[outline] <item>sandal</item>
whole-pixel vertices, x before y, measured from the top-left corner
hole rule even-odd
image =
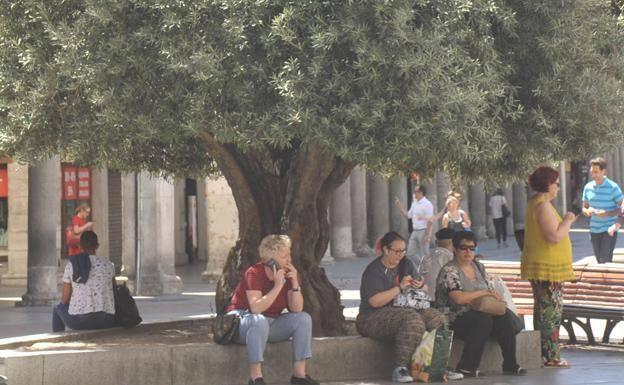
[[[544,367],[547,368],[558,368],[563,369],[570,368],[570,364],[565,360],[561,359],[562,360],[558,360],[554,359],[555,360],[549,360],[544,363]]]

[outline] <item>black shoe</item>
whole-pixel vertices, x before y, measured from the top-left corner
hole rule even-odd
[[[305,378],[303,378],[292,376],[291,379],[290,383],[293,385],[319,385],[321,384],[317,381],[313,379],[308,375],[306,374]]]
[[[457,368],[456,372],[458,372],[464,375],[464,377],[468,378],[485,377],[485,375],[477,369],[473,371],[468,370],[464,369]]]
[[[259,377],[253,380],[251,379],[249,379],[248,385],[266,385],[262,377]]]
[[[527,370],[519,366],[518,367],[512,370],[503,370],[503,374],[506,375],[524,376],[528,374]]]

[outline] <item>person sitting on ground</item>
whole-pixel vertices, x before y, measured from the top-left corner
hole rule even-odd
[[[516,357],[516,331],[514,327],[513,314],[508,308],[503,315],[494,315],[471,309],[469,305],[475,299],[486,296],[491,296],[503,301],[502,296],[489,286],[489,279],[484,266],[474,260],[474,253],[477,243],[474,233],[467,231],[454,232],[453,238],[454,258],[441,269],[437,279],[436,300],[436,307],[443,310],[456,336],[464,341],[464,348],[456,370],[468,377],[480,377],[479,366],[486,342],[490,335],[496,339],[502,350],[503,360],[503,373],[513,375],[526,375],[527,371],[518,365]]]
[[[438,274],[442,267],[453,259],[453,252],[452,239],[454,231],[447,228],[442,228],[435,233],[436,241],[436,248],[429,253],[423,260],[420,269],[420,271],[424,278],[425,284],[428,289],[428,293],[433,300],[435,300],[436,282]]]
[[[378,257],[367,266],[362,276],[360,290],[361,302],[356,322],[356,328],[361,335],[384,341],[393,343],[395,352],[395,368],[392,374],[392,380],[396,382],[413,382],[408,369],[412,355],[420,343],[425,330],[431,330],[445,326],[445,318],[440,312],[432,308],[417,310],[410,308],[392,306],[395,298],[409,287],[424,288],[424,281],[416,279],[416,269],[412,261],[406,257],[406,242],[397,232],[388,232],[376,243],[376,250]]]
[[[54,332],[64,331],[67,327],[74,330],[99,329],[108,328],[115,326],[114,314],[115,314],[113,287],[115,272],[114,265],[106,257],[96,256],[96,251],[99,246],[97,235],[91,230],[83,231],[80,237],[80,245],[84,252],[71,257],[66,265],[62,279],[63,283],[61,303],[54,305],[52,327]]]
[[[276,342],[285,341],[292,337],[293,345],[293,373],[290,384],[316,385],[320,384],[306,373],[306,360],[311,358],[312,321],[310,315],[303,311],[304,301],[297,271],[292,263],[291,252],[291,239],[286,235],[267,235],[261,242],[259,248],[260,262],[248,268],[236,288],[230,305],[226,310],[229,314],[238,313],[241,317],[239,329],[238,344],[246,344],[248,357],[250,374],[249,385],[265,385],[261,367],[267,342]],[[287,308],[288,312],[282,313]]]

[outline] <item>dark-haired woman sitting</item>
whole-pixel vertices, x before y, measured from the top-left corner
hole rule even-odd
[[[405,258],[406,250],[405,240],[395,232],[388,232],[377,242],[376,250],[379,257],[369,264],[363,273],[360,290],[361,302],[358,316],[356,320],[356,326],[359,333],[365,336],[380,340],[394,343],[395,351],[395,368],[392,374],[392,380],[396,382],[413,382],[408,369],[411,357],[420,342],[425,331],[445,326],[445,318],[440,312],[432,308],[422,310],[400,307],[393,307],[393,301],[400,293],[410,287],[423,288],[424,282],[420,279],[416,279],[416,269],[410,259]]]

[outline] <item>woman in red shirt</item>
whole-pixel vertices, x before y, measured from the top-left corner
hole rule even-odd
[[[241,315],[238,343],[246,345],[250,367],[250,376],[249,385],[265,385],[262,375],[261,366],[266,343],[285,341],[292,337],[293,341],[293,373],[290,384],[315,385],[320,384],[306,374],[306,360],[311,357],[312,320],[310,316],[303,311],[303,299],[296,269],[292,264],[290,238],[285,235],[267,235],[261,242],[259,248],[260,262],[248,268],[234,293],[228,312],[237,312]]]
[[[91,208],[85,204],[81,204],[76,208],[74,217],[72,219],[71,229],[67,229],[67,253],[69,257],[82,253],[83,251],[80,245],[80,238],[82,233],[89,230],[93,230],[93,222],[88,222],[86,221],[91,212]]]

